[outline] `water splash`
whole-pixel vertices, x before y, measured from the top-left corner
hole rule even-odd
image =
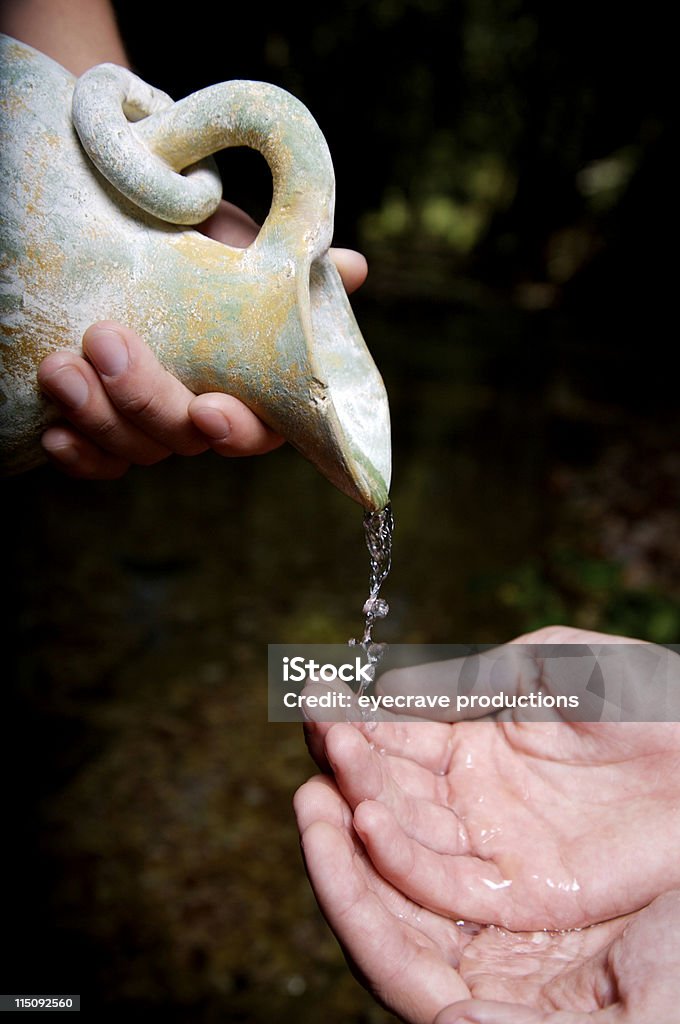
[[[386,600],[380,597],[380,590],[391,568],[394,521],[390,504],[378,512],[365,512],[364,517],[364,528],[366,544],[370,555],[369,594],[363,606],[364,628],[361,640],[351,639],[349,645],[360,645],[366,653],[369,663],[367,674],[374,678],[376,667],[386,651],[387,645],[373,641],[373,629],[376,621],[384,619],[390,610]]]
[[[366,543],[370,556],[369,595],[363,607],[363,613],[365,617],[364,632],[361,642],[363,647],[372,643],[372,632],[376,620],[385,618],[390,610],[386,600],[380,597],[380,590],[391,568],[394,521],[390,504],[383,509],[373,513],[367,512],[364,516],[364,528]]]

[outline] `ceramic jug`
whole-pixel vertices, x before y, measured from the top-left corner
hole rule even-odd
[[[118,320],[134,329],[149,343],[162,363],[194,392],[221,391],[235,395],[288,440],[338,488],[370,510],[382,509],[388,500],[391,447],[388,403],[383,383],[358,328],[337,271],[328,254],[333,229],[334,175],[326,141],[308,110],[289,93],[267,83],[228,80],[176,102],[117,65],[99,65],[76,79],[50,58],[8,37],[0,37],[0,146],[1,176],[0,283],[2,384],[0,394],[0,437],[5,472],[19,472],[43,461],[39,435],[58,415],[37,388],[36,369],[43,357],[61,346],[78,350],[84,329],[99,319]],[[218,205],[223,188],[210,154],[237,144],[260,150],[270,166],[273,182],[272,207],[255,241],[246,249],[236,249],[206,237],[189,226],[203,221]]]

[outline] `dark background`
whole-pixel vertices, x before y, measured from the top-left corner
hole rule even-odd
[[[680,461],[676,390],[674,235],[669,216],[676,188],[669,150],[671,35],[662,6],[495,0],[373,0],[315,9],[266,3],[233,10],[199,4],[140,23],[141,4],[117,3],[122,31],[137,73],[176,98],[227,78],[265,79],[289,89],[308,105],[328,139],[337,175],[336,243],[361,248],[369,257],[370,277],[352,305],[387,385],[393,414],[395,561],[385,592],[393,608],[382,638],[396,642],[496,642],[552,621],[678,643]],[[79,483],[45,469],[5,482],[7,590],[10,599],[4,727],[5,831],[3,991],[77,991],[97,1019],[119,1020],[122,1013],[180,1022],[384,1022],[390,1019],[352,979],[315,906],[303,872],[289,799],[313,769],[297,727],[266,724],[266,643],[340,641],[358,632],[368,570],[359,510],[289,449],[261,459],[224,462],[211,454],[132,471],[118,483]],[[262,220],[271,194],[268,170],[259,156],[239,149],[220,158],[226,196]]]

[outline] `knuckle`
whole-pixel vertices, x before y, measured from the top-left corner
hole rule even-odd
[[[158,404],[157,397],[152,391],[137,392],[133,391],[116,397],[114,401],[120,413],[127,418],[148,421],[152,421],[160,418],[162,414]]]
[[[89,423],[83,427],[90,437],[105,448],[110,443],[114,442],[119,431],[120,427],[119,419],[114,414],[103,416],[95,421]]]

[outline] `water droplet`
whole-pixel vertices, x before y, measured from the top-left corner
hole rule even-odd
[[[454,922],[463,933],[470,935],[477,935],[483,930],[483,926],[477,923],[461,919]]]
[[[389,612],[389,604],[385,599],[375,596],[371,596],[365,603],[362,610],[365,616],[369,616],[375,619],[381,619],[386,617]]]
[[[481,881],[489,888],[493,890],[499,890],[507,888],[512,885],[512,879],[504,879],[500,882],[494,882],[490,879],[482,878]]]
[[[379,662],[384,655],[387,649],[387,644],[383,643],[377,643],[371,642],[366,649],[366,652],[369,660],[376,663]]]

